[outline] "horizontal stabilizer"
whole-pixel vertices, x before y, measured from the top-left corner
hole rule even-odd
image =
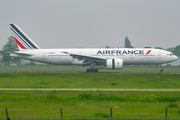
[[[13,54],[14,54],[26,56],[33,56],[30,54],[24,53],[20,53],[16,52],[14,53],[10,53]]]

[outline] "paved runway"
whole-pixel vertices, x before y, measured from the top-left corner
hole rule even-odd
[[[51,91],[51,90],[64,91],[180,91],[180,89],[57,89],[43,88],[0,88],[0,90],[25,90],[29,91],[36,90]]]
[[[180,72],[175,73],[173,72],[166,72],[162,73],[158,72],[97,72],[100,73],[108,74],[106,73],[111,74],[180,74]],[[58,72],[54,71],[56,72],[41,71],[34,71],[36,72],[32,71],[0,71],[0,73],[88,73],[86,72]]]

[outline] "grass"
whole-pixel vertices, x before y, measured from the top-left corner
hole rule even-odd
[[[1,96],[0,97],[0,113],[1,119],[5,114],[5,109],[7,106],[9,113],[10,118],[60,118],[60,112],[59,110],[62,106],[64,118],[109,118],[110,112],[110,108],[114,109],[113,110],[113,117],[116,118],[164,118],[165,108],[168,107],[168,118],[180,118],[179,114],[180,98],[180,92],[129,92],[127,91],[115,92],[105,91],[107,92],[100,91],[90,92],[92,91],[87,92],[81,91],[0,91]]]
[[[180,84],[179,77],[180,79],[180,74],[120,74],[100,73],[0,73],[0,88],[12,88],[70,88],[77,89],[75,88],[88,89],[178,89],[180,88]]]
[[[151,92],[129,91],[35,91],[37,90],[29,91],[8,91],[2,90],[0,93],[0,118],[5,118],[5,109],[7,106],[10,119],[11,118],[60,118],[60,107],[64,108],[63,109],[63,114],[64,118],[110,118],[110,108],[114,109],[113,110],[113,118],[164,118],[165,112],[165,108],[168,108],[168,118],[180,118],[180,93],[168,91],[164,92],[157,92],[149,91]],[[124,72],[148,72],[147,74],[129,74],[95,73],[47,73],[50,72],[63,71],[68,72],[85,71],[86,68],[74,67],[55,67],[57,66],[50,67],[44,66],[46,67],[1,67],[0,70],[1,72],[8,71],[12,72],[25,71],[24,73],[0,73],[0,88],[7,88],[8,86],[11,88],[72,88],[93,89],[91,88],[100,89],[171,89],[179,89],[180,87],[179,74],[150,74],[149,72],[159,71],[159,68],[153,67],[151,68],[147,67],[143,68],[125,67]],[[178,67],[176,68],[168,68],[165,70],[173,72],[180,72]],[[109,71],[103,68],[98,70],[102,72]],[[41,73],[32,73],[34,72],[39,72]],[[32,70],[33,72],[27,72]]]

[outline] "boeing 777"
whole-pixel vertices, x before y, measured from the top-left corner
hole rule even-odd
[[[12,32],[19,49],[19,51],[11,53],[10,52],[10,56],[40,62],[49,64],[60,65],[75,65],[90,66],[90,69],[87,69],[86,72],[98,72],[98,69],[94,67],[97,66],[106,66],[108,70],[109,69],[122,69],[124,64],[125,65],[153,65],[164,64],[175,61],[178,58],[174,54],[168,51],[158,49],[154,49],[136,48],[131,49],[125,48],[109,48],[83,49],[75,49],[77,48],[71,49],[42,49],[29,37],[15,24],[10,24],[10,28]],[[161,69],[161,72],[163,72],[163,69]]]

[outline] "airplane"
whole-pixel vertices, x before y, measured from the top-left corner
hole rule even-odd
[[[11,57],[16,57],[20,58],[39,62],[44,63],[56,65],[76,65],[89,66],[91,67],[85,71],[88,72],[98,72],[98,69],[94,67],[97,66],[104,66],[108,68],[106,69],[122,69],[124,64],[125,65],[154,65],[165,64],[177,60],[177,56],[176,56],[172,53],[171,52],[159,49],[145,48],[130,48],[132,49],[126,48],[91,48],[93,49],[88,48],[80,49],[76,48],[68,49],[42,49],[29,37],[15,24],[10,24],[10,28],[13,34],[15,40],[19,49],[19,51],[11,53],[10,54]],[[163,72],[163,68],[161,68],[160,71]]]

